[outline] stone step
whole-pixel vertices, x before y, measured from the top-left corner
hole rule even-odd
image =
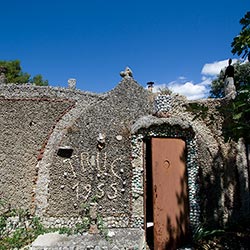
[[[145,246],[144,234],[143,230],[137,229],[113,229],[107,231],[106,235],[84,233],[83,235],[71,235],[59,234],[58,232],[41,235],[34,241],[28,249],[31,250],[141,250],[146,249]]]

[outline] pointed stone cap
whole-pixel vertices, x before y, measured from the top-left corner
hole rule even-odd
[[[126,67],[125,70],[120,72],[120,76],[124,78],[133,78],[133,74],[132,70],[128,67]]]
[[[68,88],[71,89],[75,89],[76,87],[76,79],[72,78],[68,79]]]
[[[5,74],[7,71],[6,67],[0,66],[0,84],[6,84],[7,83],[7,79]]]

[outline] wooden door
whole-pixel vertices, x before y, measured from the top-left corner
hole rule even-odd
[[[152,138],[151,144],[152,148],[152,163],[153,207],[154,235],[154,250],[175,249],[184,243],[188,234],[188,201],[187,182],[185,158],[185,140],[174,138]]]

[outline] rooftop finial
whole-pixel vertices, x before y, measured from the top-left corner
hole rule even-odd
[[[1,66],[0,67],[0,84],[6,84],[7,83],[7,79],[5,73],[6,75],[7,69],[5,67]]]
[[[68,87],[71,89],[75,89],[76,87],[76,79],[72,78],[68,79]]]
[[[151,92],[153,92],[153,88],[154,82],[148,82],[147,84],[148,86],[148,90]]]
[[[125,70],[120,72],[120,76],[124,78],[133,78],[133,74],[132,70],[128,67],[126,67]]]

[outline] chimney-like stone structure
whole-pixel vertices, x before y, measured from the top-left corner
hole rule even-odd
[[[7,69],[5,67],[1,66],[0,67],[0,84],[7,84],[7,79],[5,73],[6,75]]]
[[[76,87],[76,79],[72,78],[71,78],[69,79],[68,80],[68,87],[69,89],[73,89],[73,91]]]

